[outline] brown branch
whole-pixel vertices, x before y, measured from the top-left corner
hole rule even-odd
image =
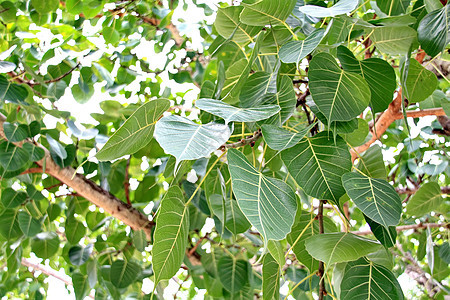
[[[405,231],[408,230],[412,229],[431,228],[447,228],[447,230],[450,226],[450,223],[443,224],[441,223],[420,223],[418,224],[409,225],[397,226],[396,228],[397,232]],[[367,231],[356,231],[350,232],[356,235],[368,235],[373,234],[373,232],[369,230]]]
[[[247,145],[253,146],[258,139],[261,138],[262,134],[261,130],[259,128],[253,135],[240,141],[233,143],[221,145],[220,150],[225,151],[225,149],[230,148],[236,148],[241,147]]]
[[[375,131],[372,127],[372,137],[369,141],[362,145],[356,148],[356,153],[352,148],[351,152],[353,162],[358,156],[358,153],[361,153],[365,151],[376,141],[380,138],[391,124],[396,120],[403,119],[404,117],[401,111],[402,97],[401,88],[396,97],[390,104],[387,110],[383,112],[375,124]],[[411,117],[415,118],[420,117],[431,115],[440,116],[446,114],[442,108],[432,108],[434,109],[429,109],[414,111],[407,111],[406,113],[407,117]]]
[[[65,73],[61,75],[56,78],[49,80],[45,81],[46,84],[60,81],[62,79],[72,73],[75,69],[79,67],[81,63],[79,61],[77,64],[68,71]]]
[[[22,258],[21,263],[24,266],[33,269],[34,271],[38,271],[48,276],[50,276],[59,280],[63,282],[67,285],[69,286],[73,286],[72,279],[68,276],[60,273],[56,271],[55,270],[42,265],[33,263],[27,259],[26,258]],[[91,294],[89,294],[88,297],[94,299],[95,297]]]
[[[40,167],[36,167],[38,168],[30,168],[24,171],[19,175],[22,175],[36,173],[43,173],[43,169]]]
[[[396,188],[397,193],[400,194],[406,194],[411,195],[417,192],[418,188],[414,189],[406,188]],[[441,193],[444,194],[450,194],[450,186],[444,186],[446,187],[441,187]]]
[[[143,229],[146,234],[148,240],[151,240],[151,230],[154,225],[154,221],[149,221],[148,217],[138,210],[120,200],[112,194],[101,187],[92,181],[80,174],[76,174],[75,168],[69,167],[61,168],[52,160],[50,153],[46,148],[39,144],[36,145],[45,150],[45,157],[36,163],[42,167],[45,165],[45,173],[55,178],[70,187],[80,195],[99,207],[103,208],[108,213],[128,225],[134,230],[138,230]],[[6,138],[3,129],[3,124],[6,120],[6,117],[2,114],[0,114],[0,137]]]

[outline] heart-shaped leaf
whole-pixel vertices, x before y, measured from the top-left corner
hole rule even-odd
[[[295,194],[291,187],[284,182],[278,179],[267,177],[258,171],[250,164],[242,153],[235,149],[229,149],[228,156],[229,168],[232,180],[233,191],[235,195],[240,208],[250,222],[261,234],[264,239],[265,246],[269,240],[281,240],[289,233],[293,224],[297,205]]]
[[[338,135],[334,141],[331,132],[322,132],[312,137],[306,137],[295,146],[285,150],[281,153],[281,157],[289,172],[307,195],[323,200],[329,200],[336,204],[339,204],[339,199],[345,192],[341,180],[342,175],[350,171],[352,166],[350,154],[346,142]]]
[[[225,8],[218,8],[217,15],[215,21],[215,27],[220,35],[227,39],[231,38],[235,41],[239,43],[244,42],[251,41],[253,37],[260,31],[260,27],[246,25],[241,23],[239,16],[244,8],[245,7],[239,6],[230,6]]]
[[[308,75],[310,82],[309,86],[312,97],[318,108],[325,116],[329,122],[338,121],[347,121],[352,119],[362,113],[369,103],[371,94],[368,84],[361,76],[341,69],[337,63],[334,57],[327,53],[323,52],[314,56],[310,63],[309,68]]]
[[[396,81],[396,76],[394,70],[391,65],[384,60],[377,58],[370,58],[362,61],[358,61],[350,50],[343,46],[339,46],[337,54],[338,57],[344,70],[361,75],[367,81],[371,94],[370,105],[374,113],[381,112],[385,110],[392,101],[393,94],[397,86]]]
[[[249,3],[243,3],[245,9],[241,12],[240,19],[241,21],[246,24],[258,26],[264,26],[269,24],[273,25],[278,24],[286,20],[293,10],[297,0],[262,0],[260,1],[252,1]]]
[[[170,106],[170,102],[166,99],[158,99],[146,103],[138,108],[126,121],[111,137],[101,150],[96,155],[97,159],[102,161],[107,160],[112,160],[128,154],[133,154],[149,143],[152,138],[156,122],[157,122],[160,117]]]
[[[28,152],[22,148],[18,147],[11,143],[5,141],[0,144],[0,164],[4,167],[5,171],[13,171],[18,170],[28,163],[30,157]]]
[[[195,102],[195,104],[197,107],[212,114],[220,117],[224,119],[226,124],[230,122],[254,122],[266,119],[270,117],[280,111],[280,107],[277,105],[262,105],[257,107],[251,108],[241,108],[235,107],[224,102],[219,100],[211,99],[200,99]]]
[[[46,259],[51,257],[57,253],[59,249],[60,241],[56,233],[54,232],[41,232],[34,237],[31,242],[31,249],[35,254],[38,258]]]
[[[125,260],[117,260],[112,263],[110,271],[110,281],[115,287],[120,288],[124,288],[128,286],[135,281],[136,281],[142,270],[140,266],[136,263],[131,261]]]
[[[359,258],[361,259],[347,263],[345,269],[340,287],[340,299],[369,299],[380,300],[384,299],[403,300],[404,298],[401,287],[393,273],[384,267],[376,264],[365,258]]]
[[[280,266],[277,262],[271,255],[270,253],[267,253],[263,259],[262,274],[263,278],[262,279],[263,299],[279,299],[280,278]]]
[[[409,215],[422,216],[426,214],[439,208],[439,206],[444,202],[439,184],[435,182],[428,182],[423,184],[407,203],[406,210]]]
[[[345,189],[350,198],[354,201],[357,207],[366,215],[371,219],[387,228],[398,224],[399,223],[402,211],[402,203],[400,198],[395,190],[386,180],[380,179],[374,179],[358,173],[352,173],[350,172],[342,176],[342,181]]]
[[[26,212],[23,211],[18,213],[18,222],[21,229],[24,234],[29,237],[32,237],[41,232],[41,223],[36,219]]]
[[[338,233],[330,233],[314,235],[308,238],[305,242],[306,249],[311,256],[320,261],[323,261],[328,267],[336,263],[345,262],[355,260],[370,253],[374,252],[380,249],[381,245],[376,241],[361,237],[351,233],[346,233],[340,232]]]
[[[382,52],[393,55],[404,54],[408,52],[410,47],[412,43],[417,37],[417,32],[409,26],[383,26],[375,28],[373,33],[371,37],[376,47]]]
[[[225,143],[231,135],[232,131],[228,125],[221,124],[212,122],[207,124],[199,124],[177,115],[172,115],[161,118],[156,125],[154,136],[166,153],[173,155],[176,159],[176,165],[183,160],[191,160],[206,157],[215,150]]]
[[[424,100],[432,94],[436,90],[438,83],[438,79],[434,73],[424,68],[417,60],[411,59],[409,64],[408,71],[405,84],[406,90],[406,96],[410,102],[419,102]]]
[[[244,260],[239,260],[234,257],[228,256],[224,256],[219,259],[217,267],[219,271],[219,277],[223,287],[233,295],[240,291],[245,284],[247,283],[248,279],[248,262]]]
[[[402,14],[404,14],[409,6],[410,2],[409,0],[376,0],[376,4],[380,10],[389,16],[394,16]]]
[[[381,148],[379,145],[373,145],[359,157],[358,168],[360,170],[369,177],[374,178],[386,179],[387,175],[386,173],[386,169],[384,165],[383,156]]]
[[[449,4],[440,9],[432,11],[423,18],[420,22],[418,29],[418,38],[421,46],[427,54],[433,57],[439,54],[446,46],[448,44],[450,32],[450,17]]]

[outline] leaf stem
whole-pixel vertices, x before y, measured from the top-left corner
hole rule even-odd
[[[311,225],[315,219],[313,218],[311,218],[310,222],[307,224],[300,234],[296,239],[289,249],[288,250],[285,255],[285,257],[287,257],[289,253],[295,246],[306,231]]]
[[[284,299],[285,300],[287,299],[298,286],[310,278],[314,275],[315,275],[315,273],[311,273],[311,274],[304,278],[293,287],[289,292]]]

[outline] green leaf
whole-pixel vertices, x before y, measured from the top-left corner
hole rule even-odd
[[[93,244],[90,244],[86,246],[76,245],[70,248],[68,254],[70,262],[74,265],[78,266],[82,265],[87,262],[93,250]]]
[[[301,61],[319,45],[325,33],[325,30],[321,28],[314,30],[311,34],[307,36],[305,40],[300,41],[294,40],[287,43],[283,45],[280,49],[278,54],[281,61],[285,63],[297,63],[297,67]]]
[[[68,241],[72,244],[77,244],[80,240],[80,239],[84,237],[86,233],[86,228],[82,223],[78,221],[73,217],[69,217],[66,221],[65,229],[65,233]]]
[[[306,250],[305,245],[305,240],[310,236],[319,234],[319,225],[317,221],[313,221],[311,225],[310,223],[315,217],[308,212],[304,211],[303,212],[300,208],[297,212],[294,224],[291,231],[287,236],[287,242],[291,245],[293,253],[295,254],[296,258],[299,262],[305,266],[312,272],[316,271],[318,268],[318,261],[313,258]],[[336,225],[328,218],[324,217],[324,233],[336,232],[337,230]]]
[[[309,66],[308,76],[310,81],[309,85],[312,97],[318,108],[325,116],[329,122],[338,121],[348,121],[358,116],[366,108],[370,101],[371,93],[367,82],[359,75],[342,70],[337,63],[334,57],[327,53],[321,52],[313,57]]]
[[[362,145],[366,140],[369,134],[369,126],[367,121],[361,118],[357,118],[358,124],[358,128],[354,131],[351,133],[345,134],[341,134],[341,136],[350,146],[355,147]]]
[[[303,269],[295,268],[293,265],[286,270],[286,277],[295,284],[299,284],[298,283],[303,280],[309,275],[307,270]],[[313,275],[311,279],[310,280],[306,280],[302,283],[298,285],[298,289],[300,289],[304,291],[309,291],[314,289],[318,286],[319,282],[319,278],[317,275]],[[333,275],[333,279],[334,281],[334,277]]]
[[[1,221],[0,224],[0,233],[5,239],[10,240],[14,239],[23,235],[18,222],[18,211],[13,209],[4,209],[3,211],[2,209],[2,213],[0,216]]]
[[[356,8],[358,4],[358,1],[350,0],[341,0],[334,5],[330,7],[326,7],[311,5],[307,5],[299,7],[299,11],[310,16],[320,18],[329,17],[333,17],[339,15],[345,14],[350,12]]]
[[[44,158],[45,154],[45,153],[44,149],[41,148],[34,145],[30,143],[24,143],[22,148],[28,152],[30,157],[30,160],[33,162],[38,161]]]
[[[344,70],[361,75],[366,81],[369,87],[371,94],[370,105],[374,113],[381,112],[385,110],[392,101],[393,94],[397,86],[396,81],[396,76],[394,70],[390,64],[384,60],[377,58],[370,58],[362,61],[358,61],[350,50],[343,46],[339,46],[337,50],[337,55]]]
[[[25,235],[29,237],[32,237],[41,232],[41,223],[26,212],[22,211],[18,213],[18,221],[20,228],[24,234]]]
[[[268,243],[267,247],[271,255],[276,261],[278,265],[283,266],[284,266],[286,262],[285,257],[285,250],[279,241],[276,241],[270,240]]]
[[[437,210],[444,201],[439,184],[435,182],[427,182],[421,186],[418,190],[411,198],[408,202],[406,207],[406,211],[409,215],[413,216],[422,216],[432,211]]]
[[[281,151],[292,147],[296,145],[299,141],[303,139],[315,124],[311,124],[311,125],[303,129],[298,132],[293,132],[274,125],[265,124],[261,126],[262,132],[264,139],[267,144],[271,149]]]
[[[382,225],[386,228],[397,225],[400,221],[402,210],[402,201],[395,190],[386,180],[380,179],[374,179],[358,173],[350,173],[352,172],[342,175],[342,181],[345,189],[350,198],[354,201],[357,207],[372,220]]]
[[[219,100],[211,99],[200,99],[195,102],[195,104],[197,107],[212,114],[220,117],[224,119],[226,125],[230,122],[254,122],[266,119],[272,116],[280,111],[280,107],[277,105],[262,105],[257,107],[249,108],[241,108],[235,107],[224,102]]]
[[[341,299],[372,299],[376,300],[389,299],[394,300],[399,299],[404,299],[402,290],[394,274],[383,266],[375,264],[366,258],[361,258],[357,260],[347,263],[340,288],[341,292],[340,295]]]
[[[359,158],[357,168],[362,172],[368,176],[374,178],[387,179],[386,169],[384,163],[382,151],[380,145],[372,145],[369,149],[364,152]]]
[[[280,266],[272,256],[268,252],[263,259],[262,274],[263,277],[262,282],[263,299],[266,300],[279,299],[280,279],[279,280],[280,274]]]
[[[337,121],[331,122],[330,130],[334,132],[334,133],[341,134],[351,133],[355,131],[358,127],[358,122],[357,118],[355,118],[348,121]],[[312,101],[308,101],[308,105],[311,110],[314,114],[320,121],[322,123],[326,126],[328,126],[328,122],[324,114],[317,108],[316,104]]]
[[[75,294],[75,299],[78,300],[83,300],[88,295],[89,291],[88,281],[88,277],[89,276],[81,274],[78,270],[72,274],[72,277],[73,287]]]
[[[449,41],[450,29],[449,25],[450,21],[449,5],[447,5],[442,8],[438,10],[433,11],[426,15],[420,22],[418,29],[418,37],[421,47],[426,53],[432,57],[437,56],[440,52],[444,50]]]
[[[365,215],[364,216],[366,221],[369,225],[374,235],[384,246],[388,248],[394,246],[395,244],[396,239],[397,235],[396,227],[394,226],[390,226],[387,228],[380,224],[372,220]]]
[[[340,16],[332,19],[332,23],[327,35],[327,40],[329,45],[339,44],[343,42],[348,40],[348,36],[350,33],[351,28],[356,22],[356,20],[351,18],[344,15]]]
[[[389,16],[394,16],[402,14],[404,14],[409,6],[410,2],[409,0],[376,0],[376,3],[379,9],[383,12]]]
[[[341,179],[342,175],[350,171],[352,165],[350,153],[346,143],[341,137],[337,136],[334,142],[331,132],[322,132],[312,137],[306,137],[295,146],[285,150],[281,153],[281,157],[289,172],[306,194],[312,197],[323,200],[330,200],[335,204],[339,204],[339,199],[345,192]]]
[[[250,25],[260,26],[264,26],[269,24],[274,25],[284,22],[293,10],[296,2],[296,0],[262,0],[260,1],[252,1],[248,4],[244,2],[244,10],[240,13],[240,18],[243,23]]]
[[[236,235],[244,232],[248,230],[251,226],[251,225],[246,218],[239,207],[237,201],[233,199],[229,199],[229,201],[226,201],[226,222],[225,224],[226,228]]]
[[[293,190],[284,182],[278,179],[267,177],[259,172],[250,164],[242,153],[235,149],[230,149],[228,152],[228,158],[229,168],[232,180],[233,191],[235,195],[240,208],[250,222],[261,234],[264,239],[265,246],[269,240],[281,240],[290,232],[294,219],[297,208],[296,196]]]
[[[273,74],[266,72],[259,71],[250,75],[245,83],[242,88],[239,97],[241,106],[246,108],[251,107],[257,107],[260,105],[266,94],[274,94],[277,92],[276,85],[276,79]]]
[[[231,135],[232,131],[228,125],[221,124],[212,122],[204,125],[200,125],[186,118],[175,115],[168,115],[157,122],[154,137],[166,153],[173,155],[176,159],[176,165],[183,160],[191,160],[206,157],[215,150],[225,143]]]
[[[96,158],[101,161],[112,160],[128,154],[133,154],[148,144],[152,138],[156,123],[160,117],[170,106],[170,102],[165,99],[157,99],[146,103],[138,108],[125,122],[110,138],[101,150],[96,154]]]
[[[224,256],[219,259],[217,267],[219,271],[219,277],[222,284],[224,288],[232,294],[235,294],[241,290],[243,286],[247,283],[248,279],[248,262],[244,260],[239,260],[234,257]]]
[[[111,266],[110,273],[110,280],[113,285],[118,288],[124,288],[128,286],[136,280],[142,271],[140,266],[136,263],[131,261],[123,260],[115,260]]]
[[[120,35],[118,31],[115,28],[111,27],[104,27],[102,31],[102,34],[104,38],[106,43],[117,44],[120,40]]]
[[[154,241],[152,251],[152,265],[155,275],[155,280],[156,284],[162,280],[169,279],[173,277],[179,269],[185,255],[185,250],[187,246],[189,229],[189,213],[188,206],[185,206],[185,202],[183,194],[181,190],[178,186],[173,186],[167,192],[160,205],[160,210],[156,220],[156,226],[154,236]]]
[[[235,102],[241,91],[243,86],[247,79],[251,70],[253,64],[258,56],[259,51],[262,40],[263,42],[264,34],[260,33],[257,38],[251,54],[248,59],[244,58],[238,61],[228,68],[226,72],[226,78],[222,94],[224,95],[222,100],[226,102],[231,103]]]
[[[409,66],[405,85],[406,87],[406,96],[410,102],[419,102],[424,100],[432,94],[436,90],[438,83],[438,79],[434,73],[426,69],[415,59],[411,59]]]
[[[146,235],[144,230],[136,230],[138,231],[133,231],[133,243],[137,250],[141,252],[144,251],[145,251],[145,247],[147,246],[147,242]]]
[[[56,233],[54,232],[41,232],[34,237],[31,242],[31,249],[35,254],[39,258],[45,259],[49,258],[53,256],[57,253],[59,249],[60,241]]]
[[[15,191],[15,190],[11,188],[7,188],[1,192],[1,200],[3,205],[5,209],[11,208],[15,208],[19,206],[24,203],[27,198],[27,194],[25,192],[21,191]]]
[[[19,142],[27,138],[28,136],[28,126],[24,124],[16,125],[8,122],[4,122],[6,123],[3,123],[3,127],[6,138],[9,142]]]
[[[5,141],[0,144],[0,164],[4,167],[5,171],[13,171],[18,170],[28,163],[30,158],[28,152],[23,149],[24,148],[17,147],[13,144]]]
[[[67,153],[65,149],[58,141],[53,138],[48,134],[46,136],[48,142],[50,146],[50,151],[53,153],[62,160],[66,159],[67,157]]]
[[[232,6],[224,8],[218,8],[217,14],[214,25],[218,33],[226,39],[231,39],[239,43],[244,42],[251,41],[256,34],[260,31],[260,27],[246,25],[241,23],[239,19],[240,14],[244,8],[241,6]]]
[[[291,78],[286,75],[282,75],[278,77],[277,86],[277,94],[266,94],[266,96],[262,98],[261,104],[277,104],[281,109],[279,112],[267,120],[261,121],[258,123],[270,124],[274,124],[280,126],[286,122],[291,116],[295,110],[297,100],[296,99],[295,92],[293,87]]]
[[[31,3],[36,10],[39,14],[46,14],[54,11],[58,8],[59,4],[59,0],[31,0]]]
[[[351,261],[376,251],[382,247],[378,242],[349,233],[344,233],[340,232],[338,233],[333,233],[319,234],[311,236],[305,242],[306,249],[312,257],[320,261],[322,261],[326,264],[327,268],[333,264],[343,262]]]
[[[409,51],[411,45],[417,36],[417,32],[409,26],[384,26],[375,28],[373,33],[371,37],[375,45],[380,51],[390,55],[405,54]]]

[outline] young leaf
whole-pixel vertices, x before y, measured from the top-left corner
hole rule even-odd
[[[101,150],[96,154],[96,158],[101,161],[116,159],[124,155],[135,153],[149,143],[153,135],[156,123],[160,117],[170,106],[170,102],[165,99],[157,99],[146,103],[138,108],[125,122],[111,137]]]
[[[406,207],[406,211],[409,215],[422,216],[432,211],[437,210],[444,200],[441,193],[441,189],[438,183],[434,182],[428,182],[423,184],[419,189],[412,197],[408,202]]]
[[[189,222],[189,213],[188,206],[185,206],[185,202],[183,194],[181,190],[178,186],[173,186],[167,192],[160,205],[160,210],[157,218],[152,253],[152,265],[155,276],[155,284],[157,284],[162,280],[169,279],[177,273],[185,255],[185,250],[188,242]]]
[[[320,261],[323,261],[328,267],[335,263],[351,261],[376,251],[382,247],[377,241],[372,240],[349,233],[331,233],[314,235],[305,240],[306,249],[311,256]]]
[[[269,24],[274,25],[279,23],[285,21],[292,11],[296,3],[296,0],[264,0],[260,1],[251,1],[254,3],[243,3],[245,9],[241,12],[240,17],[241,22],[251,25],[260,26],[264,26]]]
[[[242,153],[235,149],[229,149],[228,156],[229,168],[232,180],[233,191],[235,195],[240,208],[250,222],[263,236],[265,245],[267,245],[268,240],[281,240],[289,233],[293,224],[295,215],[297,208],[296,196],[291,187],[284,182],[278,179],[267,177],[258,171],[250,164]]]

